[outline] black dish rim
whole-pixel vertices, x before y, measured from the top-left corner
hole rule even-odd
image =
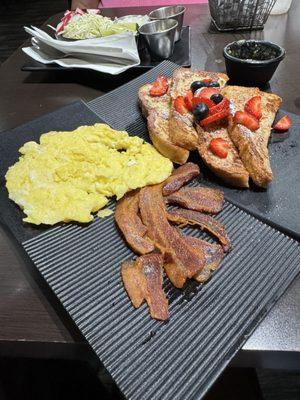
[[[274,43],[269,41],[261,40],[250,39],[248,40],[240,40],[229,43],[224,47],[223,51],[223,55],[225,59],[239,63],[256,66],[263,66],[271,64],[277,62],[281,61],[285,56],[286,53],[284,48]],[[227,52],[230,47],[239,42],[245,42],[243,43],[249,42],[261,44],[264,44],[271,47],[276,48],[279,50],[279,55],[276,57],[271,59],[265,60],[264,60],[242,59],[231,55]]]

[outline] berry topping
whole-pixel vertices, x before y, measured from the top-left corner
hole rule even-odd
[[[208,82],[207,87],[220,87],[220,86],[219,82],[215,81],[213,81],[209,83]]]
[[[229,145],[227,141],[220,137],[212,139],[209,145],[209,150],[214,154],[220,158],[226,158],[228,154]]]
[[[199,103],[194,107],[193,111],[194,117],[195,115],[196,122],[198,122],[204,119],[208,116],[209,112],[209,110],[208,106],[204,103]]]
[[[261,97],[262,96],[253,96],[245,105],[244,110],[248,113],[255,117],[258,120],[260,120],[262,116]]]
[[[211,99],[215,104],[219,104],[221,101],[222,103],[223,97],[220,93],[215,93],[217,94],[213,94],[211,97]]]
[[[205,103],[208,107],[209,108],[210,108],[215,106],[214,102],[208,98],[204,97],[194,97],[192,101],[193,105],[194,108],[197,104],[201,103]]]
[[[220,92],[220,89],[215,88],[211,87],[211,88],[206,87],[202,89],[201,89],[200,93],[194,95],[201,97],[205,97],[209,99],[210,99],[212,95],[221,93]]]
[[[212,82],[212,78],[206,78],[202,80],[203,84],[204,82],[207,87],[208,87],[208,85]]]
[[[275,129],[282,132],[286,131],[291,127],[292,123],[290,116],[287,114],[284,116],[275,124],[274,129]]]
[[[150,95],[153,97],[158,97],[163,95],[167,93],[168,89],[168,79],[164,76],[158,76],[156,80],[152,85],[149,91]]]
[[[202,126],[206,126],[210,124],[221,120],[229,116],[230,115],[230,111],[229,109],[225,109],[221,111],[212,115],[210,115],[206,118],[201,121],[200,124]]]
[[[182,115],[184,115],[187,111],[186,107],[185,106],[185,100],[183,96],[179,96],[175,99],[174,104],[175,110],[181,114]]]
[[[230,105],[230,101],[226,98],[224,98],[219,104],[215,105],[209,109],[209,114],[212,115],[221,111],[225,109],[229,109]]]
[[[242,125],[246,127],[252,131],[256,131],[259,127],[259,123],[257,119],[252,115],[244,111],[237,111],[234,116],[233,118],[234,122]]]
[[[193,94],[192,90],[188,90],[188,91],[185,97],[184,96],[185,104],[186,108],[190,111],[194,110],[193,109]]]
[[[195,91],[203,87],[206,87],[206,83],[203,81],[194,81],[191,85],[190,87],[193,93],[195,93]]]

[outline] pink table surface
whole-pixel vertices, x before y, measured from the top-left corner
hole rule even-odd
[[[206,3],[209,1],[207,0],[182,0],[179,2],[175,0],[102,0],[100,7],[107,8],[124,7],[145,6],[158,6],[171,5],[192,4],[199,4]]]

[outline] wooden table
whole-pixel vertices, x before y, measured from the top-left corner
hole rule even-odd
[[[0,225],[0,355],[40,357],[79,358],[87,358],[91,361],[95,361],[93,354],[85,342],[37,274],[33,274],[29,261],[15,244],[9,234]],[[123,78],[105,77],[93,72],[43,72],[27,73],[19,71],[25,60],[25,56],[19,48],[0,68],[0,131],[7,130],[79,99],[88,101],[136,76],[136,73],[128,71]],[[222,53],[223,48],[228,42],[241,38],[264,38],[275,42],[285,47],[287,54],[286,58],[280,65],[271,83],[272,90],[284,98],[283,108],[290,112],[299,113],[300,109],[300,54],[299,50],[300,28],[300,3],[295,1],[288,15],[270,17],[263,31],[257,31],[250,33],[209,33],[210,17],[207,5],[188,6],[185,17],[185,24],[192,27],[191,45],[192,49],[192,66],[210,71],[225,71]],[[234,360],[235,365],[289,368],[299,364],[300,348],[300,323],[299,319],[300,289],[300,278],[299,276],[252,335]],[[120,16],[126,14],[143,14],[149,12],[149,8],[104,10],[107,16]]]

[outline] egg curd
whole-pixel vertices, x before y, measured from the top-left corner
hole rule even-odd
[[[10,198],[22,208],[27,217],[22,220],[36,225],[43,224],[53,225],[59,222],[77,221],[84,223],[89,222],[94,219],[92,213],[96,212],[106,205],[109,197],[116,196],[118,200],[128,191],[148,185],[159,183],[166,179],[172,172],[173,164],[166,158],[157,152],[155,148],[138,137],[130,137],[126,131],[116,131],[104,124],[96,124],[92,126],[83,126],[69,132],[51,132],[41,135],[39,144],[32,141],[26,143],[18,150],[22,155],[16,163],[10,167],[6,175],[6,185]]]

